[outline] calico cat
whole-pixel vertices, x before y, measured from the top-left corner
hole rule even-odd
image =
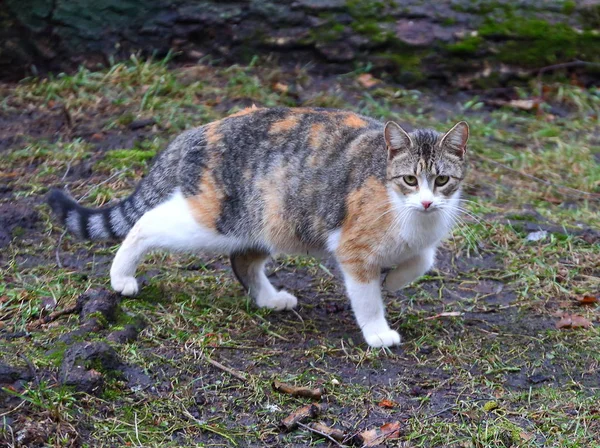
[[[145,254],[154,249],[185,252],[207,251],[228,254],[236,277],[259,306],[279,310],[291,309],[297,305],[296,297],[284,290],[276,291],[264,273],[264,264],[275,253],[332,254],[339,264],[355,316],[367,343],[373,347],[399,345],[401,336],[387,324],[381,292],[381,267],[397,265],[384,282],[386,289],[395,290],[418,278],[432,267],[437,246],[458,218],[460,186],[465,174],[465,153],[470,129],[461,121],[444,135],[426,128],[407,133],[394,121],[386,124],[351,112],[318,108],[259,108],[251,107],[221,120],[184,132],[158,155],[149,173],[126,200],[98,209],[85,208],[56,188],[50,193],[49,203],[71,232],[80,237],[94,240],[124,239],[113,261],[110,273],[112,287],[123,295],[132,296],[139,291],[134,272]]]

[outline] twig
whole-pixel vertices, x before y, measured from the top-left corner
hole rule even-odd
[[[324,391],[320,388],[311,389],[307,387],[300,387],[294,386],[274,380],[272,384],[272,388],[277,391],[283,393],[289,394],[296,397],[302,397],[309,398],[317,400],[321,399]]]
[[[59,238],[56,249],[55,253],[56,263],[57,261],[57,266],[62,269],[64,267],[63,266],[60,259],[60,249],[62,242],[63,239],[67,232],[67,230],[64,230]]]
[[[78,202],[81,201],[91,194],[92,192],[93,191],[102,185],[106,184],[107,183],[115,177],[119,175],[125,171],[123,170],[119,170],[113,174],[103,181],[95,185],[89,189],[87,193],[86,193],[78,199]]]
[[[221,431],[216,428],[209,425],[207,423],[200,420],[195,417],[183,406],[182,407],[183,413],[190,419],[196,423],[203,430],[211,432],[220,436],[226,439],[234,446],[238,445],[234,439],[229,435]]]
[[[297,427],[298,424],[303,421],[310,418],[314,418],[320,414],[327,409],[327,405],[324,403],[315,403],[306,405],[299,408],[283,419],[282,419],[280,423],[280,427],[286,431],[290,431]]]
[[[337,440],[330,435],[326,434],[326,433],[319,430],[314,427],[313,424],[309,425],[306,425],[300,422],[297,422],[297,425],[312,432],[320,435],[328,439],[336,445],[340,447],[344,447],[346,445],[343,445]]]
[[[40,387],[40,382],[39,377],[37,373],[37,370],[33,364],[25,355],[21,354],[17,355],[25,361],[32,376],[34,380],[36,387]]]
[[[569,187],[564,185],[558,184],[553,183],[529,174],[523,172],[515,169],[507,165],[502,163],[486,157],[476,153],[476,157],[477,157],[484,161],[501,167],[504,169],[543,184],[560,189],[563,189],[581,195],[587,196],[596,199],[596,198],[600,199],[600,194],[588,192]]]
[[[434,418],[444,413],[454,409],[458,407],[458,405],[456,404],[454,404],[434,414],[421,418],[421,421],[427,420],[433,418]]]
[[[75,160],[76,156],[75,156],[68,162],[67,167],[63,176],[61,179],[61,182],[63,182],[67,176],[69,172],[73,161]]]
[[[245,374],[241,372],[234,369],[228,367],[206,356],[203,356],[204,359],[212,365],[226,372],[242,381],[247,381],[247,378]]]
[[[134,413],[134,421],[135,433],[136,439],[140,447],[143,446],[139,438],[138,422],[137,417],[137,413]]]
[[[71,314],[78,311],[78,305],[73,305],[73,306],[57,311],[53,312],[48,315],[28,324],[26,329],[29,331],[33,329],[38,328],[39,326],[47,324],[55,320],[64,315]]]
[[[565,63],[561,63],[547,66],[539,69],[537,79],[538,77],[538,95],[541,99],[543,94],[543,87],[542,76],[545,72],[558,69],[579,66],[595,66],[600,67],[600,63],[588,62],[586,61],[577,60]]]
[[[0,418],[10,414],[16,411],[27,402],[27,400],[23,400],[23,401],[13,408],[12,408],[5,412],[0,414]]]

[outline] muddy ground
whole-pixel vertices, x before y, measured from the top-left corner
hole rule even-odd
[[[360,72],[341,77],[314,77],[305,71],[285,73],[272,68],[242,68],[236,73],[219,66],[168,67],[155,63],[141,69],[130,64],[101,75],[109,90],[88,88],[96,79],[90,71],[78,81],[61,79],[2,85],[4,100],[0,120],[0,282],[0,445],[5,446],[332,446],[358,444],[355,434],[396,421],[401,429],[382,446],[595,446],[600,443],[600,360],[597,304],[580,305],[578,299],[598,296],[600,270],[598,108],[597,90],[575,88],[570,102],[553,91],[532,111],[509,104],[528,92],[416,92],[378,80],[368,88]],[[284,256],[268,265],[272,282],[298,296],[300,305],[295,312],[278,313],[255,309],[236,282],[226,259],[208,254],[196,256],[154,254],[139,269],[143,284],[139,297],[123,299],[109,290],[108,271],[116,246],[84,243],[64,234],[43,202],[49,186],[67,185],[74,196],[97,205],[130,193],[155,151],[185,127],[206,122],[253,103],[347,107],[383,119],[395,117],[407,127],[426,125],[440,128],[465,117],[473,126],[472,169],[466,188],[466,220],[440,250],[435,270],[407,289],[386,296],[390,323],[403,334],[403,346],[389,350],[368,349],[355,322],[333,261]],[[335,443],[304,427],[285,432],[278,422],[309,400],[287,396],[270,389],[274,379],[302,386],[324,387],[327,409],[314,419],[342,430],[346,438]],[[585,317],[585,328],[556,328],[565,313]],[[142,105],[158,78],[165,91],[155,90],[154,107]],[[529,236],[538,231],[547,232],[538,240]]]

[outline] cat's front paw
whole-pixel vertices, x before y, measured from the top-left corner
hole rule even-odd
[[[111,286],[115,291],[120,293],[124,296],[133,296],[137,295],[139,289],[137,280],[133,277],[111,277]]]
[[[291,294],[284,290],[282,290],[271,296],[267,297],[258,297],[256,302],[259,307],[269,308],[277,311],[294,309],[297,305],[297,298]]]
[[[380,347],[389,347],[397,345],[400,345],[401,338],[398,332],[390,329],[379,332],[375,332],[365,333],[364,336],[366,341],[369,346],[377,348]]]

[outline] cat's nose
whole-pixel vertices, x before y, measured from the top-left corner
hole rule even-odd
[[[421,203],[424,208],[424,209],[428,209],[432,203],[432,201],[421,201]]]

